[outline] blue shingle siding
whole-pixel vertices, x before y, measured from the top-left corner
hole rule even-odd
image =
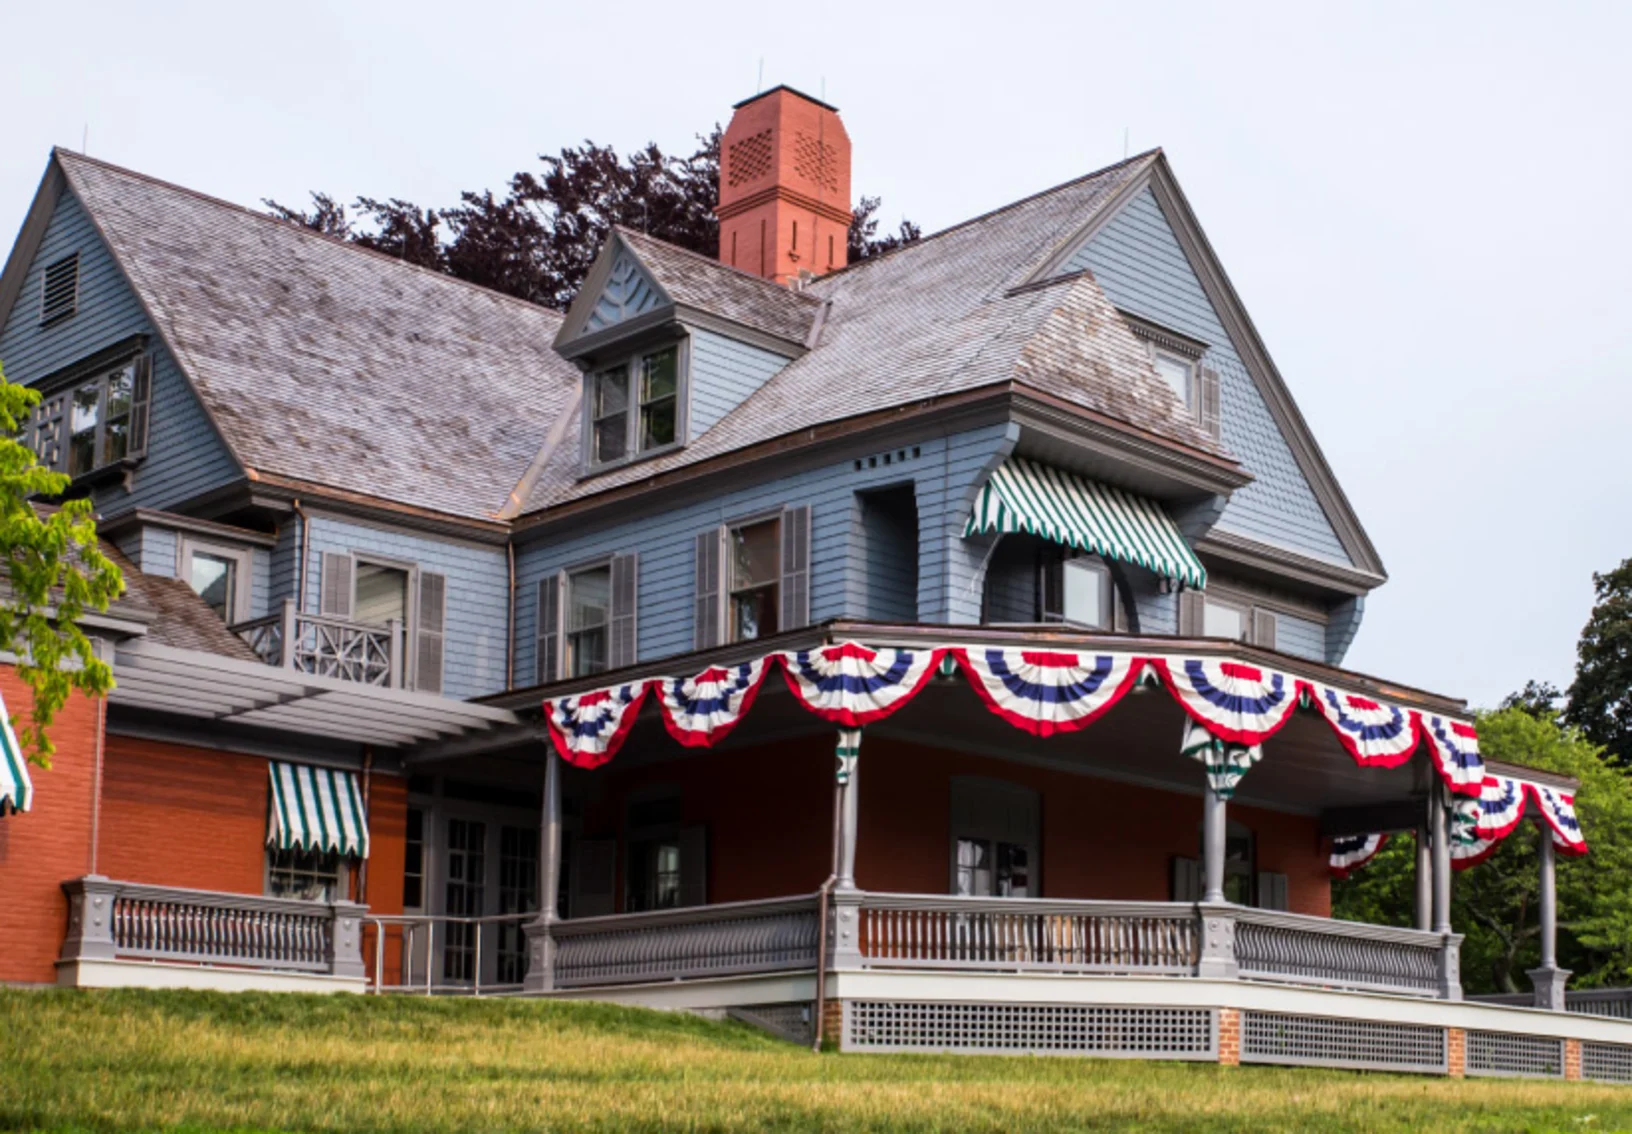
[[[506,653],[505,638],[508,621],[508,566],[504,548],[441,539],[420,533],[386,528],[308,510],[310,522],[304,610],[320,610],[322,559],[324,552],[373,554],[384,559],[417,564],[421,570],[445,574],[447,611],[444,663],[444,695],[466,698],[502,691],[505,684]]]
[[[705,432],[791,361],[782,355],[705,330],[691,330],[690,335],[690,434],[693,438]]]
[[[1336,605],[1329,611],[1325,637],[1325,659],[1329,665],[1339,666],[1343,663],[1346,653],[1358,631],[1364,612],[1365,600],[1363,596],[1357,596]]]
[[[1257,479],[1233,494],[1218,527],[1343,564],[1350,561],[1194,273],[1152,192],[1148,189],[1131,201],[1063,265],[1063,273],[1089,269],[1116,306],[1210,345],[1203,362],[1219,371],[1222,439],[1226,447]]]
[[[1163,592],[1161,588],[1162,580],[1154,573],[1135,567],[1128,567],[1126,573],[1130,595],[1138,621],[1137,632],[1146,635],[1176,635],[1178,631],[1178,591]]]
[[[133,475],[131,492],[118,483],[98,489],[94,498],[98,510],[109,516],[136,506],[167,509],[236,480],[240,473],[170,354],[159,344],[138,300],[76,197],[66,189],[59,199],[12,312],[0,334],[0,363],[11,381],[27,384],[140,333],[150,336],[155,355],[148,455]],[[46,266],[77,250],[80,258],[79,299],[75,315],[46,328],[37,324],[43,275]]]
[[[179,538],[175,531],[151,525],[144,525],[141,529],[139,558],[138,565],[145,574],[173,577],[177,574],[177,561]]]
[[[1007,426],[996,426],[905,445],[882,452],[780,477],[622,522],[606,522],[564,537],[551,534],[517,548],[516,679],[519,685],[535,679],[536,585],[545,575],[618,552],[639,552],[638,657],[645,662],[693,650],[695,540],[698,531],[783,505],[807,504],[812,507],[811,621],[866,616],[864,581],[857,577],[865,561],[856,492],[912,482],[918,510],[918,584],[915,618],[929,622],[947,621],[949,605],[968,623],[979,621],[979,586],[964,594],[985,549],[965,547],[961,529],[985,469],[1001,461],[1011,444]]]
[[[296,577],[298,564],[301,522],[298,516],[291,516],[277,528],[277,541],[268,558],[267,589],[264,613],[270,613],[282,603],[283,599],[294,597],[297,589]]]
[[[271,613],[272,563],[275,551],[262,548],[254,548],[251,552],[250,609],[249,618],[256,618]]]
[[[1317,621],[1282,612],[1276,612],[1276,649],[1287,654],[1322,662],[1326,661],[1326,626]]]

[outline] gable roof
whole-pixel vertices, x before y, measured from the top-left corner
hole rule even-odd
[[[1176,399],[1089,272],[1026,287],[1028,278],[1067,234],[1108,206],[1158,158],[1153,151],[816,280],[799,294],[825,304],[815,344],[682,450],[581,480],[577,452],[557,451],[530,494],[525,510],[533,511],[607,490],[753,444],[883,409],[1011,382],[1040,391],[1233,466],[1221,445],[1180,410]],[[672,270],[691,272],[693,254],[670,248]],[[661,244],[641,236],[642,250]]]
[[[591,316],[620,253],[627,249],[658,290],[660,304],[680,308],[682,313],[700,313],[745,327],[802,348],[823,302],[813,295],[791,289],[684,248],[661,241],[622,226],[615,226],[568,312],[556,344],[564,349],[581,335],[591,334]]]
[[[96,226],[238,464],[257,482],[336,489],[470,520],[493,518],[528,466],[549,426],[578,389],[579,373],[551,349],[560,314],[155,179],[59,149],[52,158]]]

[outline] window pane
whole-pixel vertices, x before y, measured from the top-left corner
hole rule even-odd
[[[128,413],[130,409],[134,377],[134,366],[130,365],[113,372],[108,376],[107,385],[106,414],[110,418],[118,417]]]
[[[997,843],[997,892],[999,896],[1016,897],[1027,897],[1029,889],[1029,855],[1026,847],[1008,843]]]
[[[312,852],[296,849],[268,848],[268,893],[272,896],[314,901],[331,901],[339,897],[339,884],[340,860],[337,854]]]
[[[596,374],[592,396],[593,446],[592,460],[597,463],[623,458],[628,448],[629,377],[626,365]]]
[[[732,558],[732,591],[777,581],[779,574],[779,551],[780,533],[778,519],[731,530]]]
[[[1063,616],[1068,621],[1096,628],[1104,628],[1105,596],[1110,581],[1106,571],[1100,564],[1087,560],[1067,560],[1063,566]]]
[[[594,461],[601,462],[616,460],[625,456],[627,451],[627,414],[619,414],[597,421],[594,426]]]
[[[204,552],[192,552],[189,579],[190,585],[223,620],[231,621],[233,617],[233,608],[236,562],[229,558]]]
[[[676,395],[678,372],[678,348],[671,348],[643,357],[641,367],[641,402],[645,403]]]
[[[1244,617],[1242,612],[1235,608],[1219,604],[1207,599],[1204,604],[1204,636],[1225,638],[1239,640],[1244,637]]]
[[[992,896],[991,844],[984,840],[960,838],[957,844],[957,894],[965,896]]]
[[[568,579],[568,630],[579,630],[602,625],[608,621],[610,598],[610,567],[599,567],[572,573]]]
[[[677,401],[674,396],[641,406],[641,429],[640,450],[644,451],[655,447],[670,444],[676,439],[676,413]]]
[[[407,612],[408,573],[401,569],[359,562],[356,567],[354,619],[365,624],[382,625],[392,620],[406,622]]]
[[[600,419],[613,414],[621,414],[628,409],[628,377],[626,367],[621,366],[595,375],[594,418]]]
[[[574,677],[586,676],[604,671],[607,666],[607,646],[605,627],[569,633],[567,637],[567,675]]]
[[[731,598],[733,641],[748,641],[773,634],[777,631],[779,586],[773,584],[733,594]]]
[[[74,392],[70,409],[69,475],[77,475],[89,471],[96,467],[96,435],[100,412],[101,383],[97,382],[82,386]]]
[[[1189,405],[1192,365],[1189,361],[1172,355],[1159,352],[1155,355],[1154,364],[1157,372],[1167,381],[1182,404]]]

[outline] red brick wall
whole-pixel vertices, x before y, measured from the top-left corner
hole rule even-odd
[[[864,889],[945,894],[948,888],[950,781],[955,774],[987,776],[1034,789],[1041,799],[1041,892],[1047,897],[1158,900],[1169,898],[1171,858],[1198,856],[1202,798],[882,739],[866,738],[861,757],[857,881]],[[745,750],[701,753],[626,773],[614,763],[596,774],[604,777],[596,804],[586,811],[585,834],[591,837],[621,836],[627,798],[638,788],[661,783],[681,790],[684,821],[709,825],[709,901],[729,901],[811,891],[827,876],[831,859],[833,741],[820,737]],[[1328,916],[1331,907],[1326,853],[1314,819],[1232,805],[1229,815],[1255,831],[1258,869],[1287,874],[1289,907],[1296,912]]]
[[[29,768],[35,794],[30,812],[0,817],[0,981],[54,982],[54,964],[66,926],[67,904],[59,884],[90,872],[97,741],[101,702],[75,694],[58,717],[49,734],[57,749],[51,769]],[[21,721],[32,703],[29,690],[10,665],[0,667],[0,687],[10,714]]]

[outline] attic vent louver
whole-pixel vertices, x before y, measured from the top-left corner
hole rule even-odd
[[[73,314],[77,307],[77,297],[79,278],[79,256],[77,251],[47,266],[44,275],[40,319],[41,325],[47,325]]]

